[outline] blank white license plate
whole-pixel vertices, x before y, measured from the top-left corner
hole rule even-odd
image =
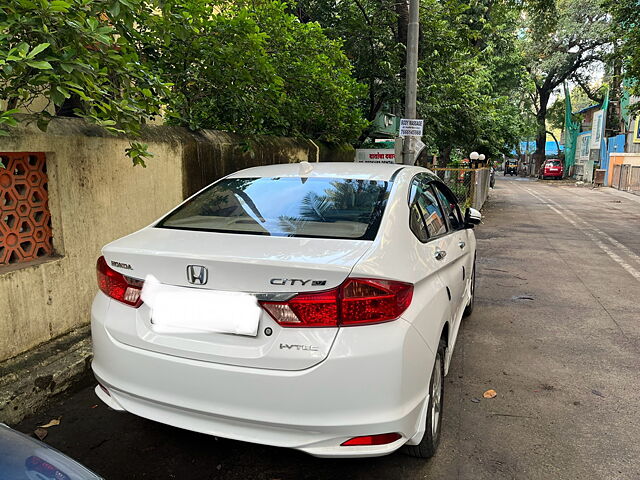
[[[213,332],[242,335],[257,336],[260,315],[262,310],[255,297],[246,293],[217,291],[173,286],[162,284],[150,274],[145,280],[142,292],[142,299],[151,310],[151,316],[154,332],[165,333]]]

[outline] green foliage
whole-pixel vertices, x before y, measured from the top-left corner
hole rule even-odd
[[[330,37],[341,41],[347,56],[353,65],[353,73],[356,79],[367,87],[367,94],[361,101],[366,120],[372,121],[385,103],[393,105],[401,102],[405,89],[404,68],[406,53],[406,26],[400,18],[408,14],[406,2],[386,0],[299,0],[297,4],[297,16],[304,22],[318,21]]]
[[[421,27],[425,32],[422,39],[419,79],[419,115],[426,119],[425,142],[436,147],[442,153],[457,148],[467,153],[475,149],[491,159],[502,153],[508,154],[522,135],[525,128],[519,109],[518,96],[525,77],[521,53],[516,46],[517,11],[502,2],[482,2],[469,4],[461,0],[439,1],[422,1]]]
[[[640,97],[640,9],[637,0],[608,0],[607,5],[612,13],[613,17],[614,36],[619,40],[616,44],[617,49],[615,53],[617,57],[622,59],[625,75],[630,81],[631,93]],[[636,112],[640,107],[640,103],[636,103],[635,107]]]
[[[491,156],[510,151],[525,127],[518,106],[519,87],[525,79],[521,52],[516,48],[518,11],[512,4],[502,1],[482,0],[478,2],[463,0],[422,0],[421,4],[418,93],[418,115],[425,120],[424,140],[429,151],[440,151],[444,164],[450,151],[460,148],[467,152],[475,148]],[[407,2],[390,0],[299,0],[297,14],[304,21],[318,21],[332,37],[343,40],[346,54],[352,62],[356,79],[367,86],[367,94],[363,101],[363,109],[370,121],[386,106],[401,106],[404,102],[407,21],[408,17]]]
[[[563,130],[565,126],[565,99],[563,94],[559,96],[548,110],[547,117],[547,121],[550,127]],[[575,86],[570,92],[572,110],[576,112],[581,110],[596,103],[594,100],[590,99],[580,86]],[[575,121],[582,121],[581,115],[573,115]]]
[[[524,53],[527,71],[532,83],[530,93],[536,114],[537,132],[537,146],[536,155],[540,162],[544,154],[547,112],[549,101],[554,91],[567,80],[572,80],[586,88],[595,66],[606,58],[613,40],[610,22],[610,15],[603,6],[601,0],[529,0],[522,18],[521,33],[519,40],[520,47]]]
[[[76,99],[74,114],[115,134],[124,134],[135,138],[139,133],[141,123],[160,112],[159,96],[164,93],[165,87],[141,62],[137,52],[130,40],[142,7],[140,0],[5,0],[0,6],[0,98],[6,99],[8,107],[0,117],[0,131],[7,132],[7,127],[14,126],[17,109],[23,109],[35,115],[38,127],[44,130],[55,113],[68,101]],[[128,150],[133,162],[143,164],[148,152],[139,145]]]
[[[163,80],[172,84],[171,90],[165,97],[167,118],[170,123],[187,126],[192,129],[209,128],[249,134],[264,134],[306,136],[330,142],[353,141],[366,125],[357,107],[362,90],[351,75],[351,65],[342,52],[340,42],[328,39],[317,23],[303,24],[287,11],[287,3],[269,0],[244,4],[201,0],[173,0],[162,3],[162,8],[151,12],[140,25],[139,41],[153,68]]]

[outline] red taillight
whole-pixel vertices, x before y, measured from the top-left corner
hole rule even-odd
[[[403,437],[398,433],[387,433],[385,434],[381,434],[365,436],[361,436],[352,438],[342,443],[341,446],[357,446],[380,445],[389,444],[394,442],[398,440]]]
[[[97,262],[97,280],[100,290],[110,297],[121,302],[136,308],[142,304],[140,297],[143,282],[142,281],[129,278],[110,268],[102,255]]]
[[[281,326],[290,327],[320,327],[379,323],[397,319],[410,305],[413,291],[413,285],[401,282],[386,280],[354,278],[349,278],[341,286],[331,290],[321,292],[300,294],[285,302],[260,302],[263,307]]]

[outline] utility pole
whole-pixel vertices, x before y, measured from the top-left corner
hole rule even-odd
[[[407,35],[406,85],[404,118],[411,119],[416,119],[417,79],[418,48],[419,30],[419,8],[420,4],[419,0],[409,0],[409,19]],[[415,161],[415,153],[416,137],[412,136],[408,136],[404,138],[403,151],[403,164],[410,165],[414,165]]]

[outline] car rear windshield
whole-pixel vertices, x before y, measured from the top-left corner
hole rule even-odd
[[[376,235],[386,204],[392,182],[335,178],[278,177],[274,178],[236,178],[224,179],[212,185],[179,207],[159,222],[155,227],[176,229],[275,236],[372,240]]]
[[[551,161],[547,161],[547,165],[550,166],[557,167],[561,166],[561,162],[558,160],[553,160]]]

